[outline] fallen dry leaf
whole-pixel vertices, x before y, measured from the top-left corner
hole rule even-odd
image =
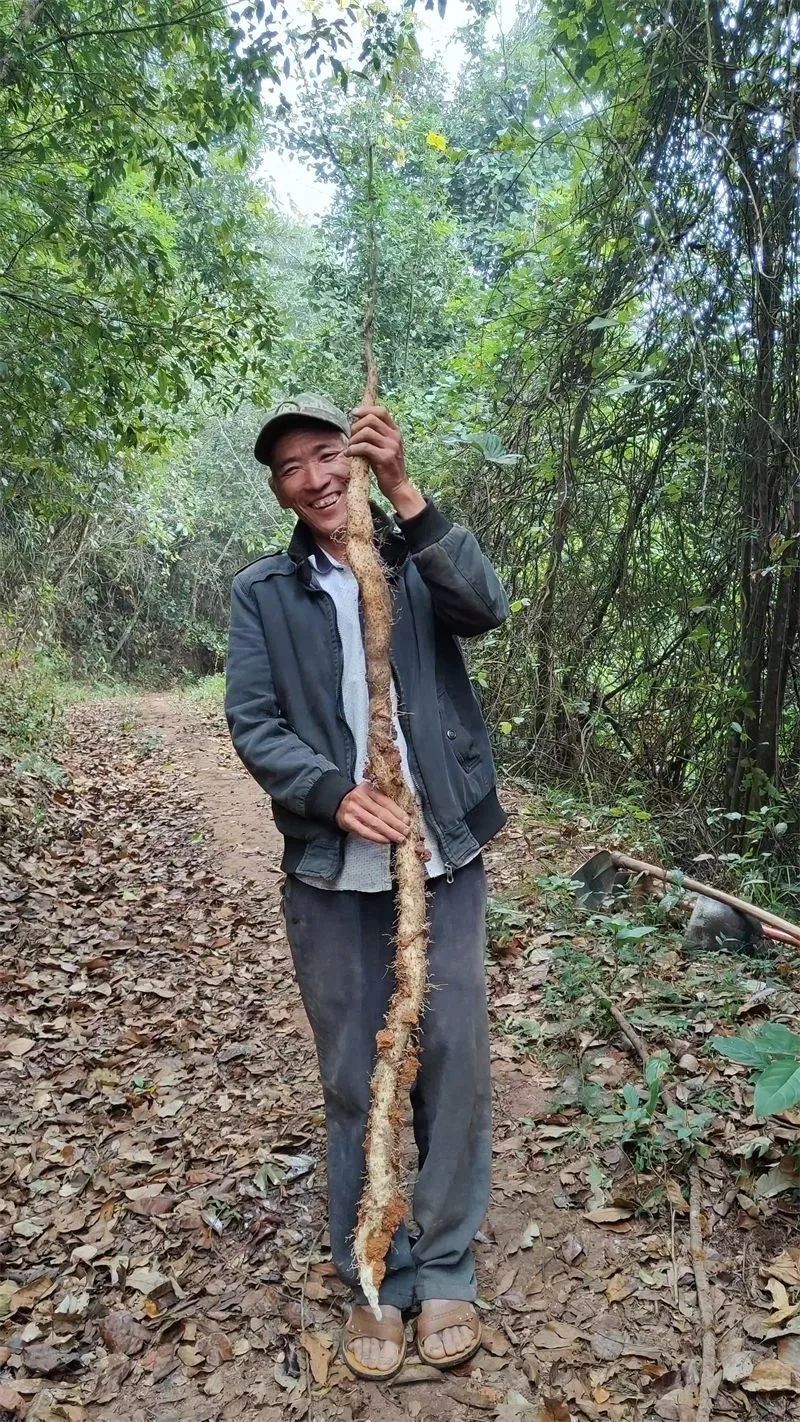
[[[536,1333],[533,1337],[532,1342],[538,1349],[559,1349],[571,1347],[581,1336],[580,1330],[574,1326],[558,1321],[547,1323],[545,1328]]]
[[[606,1295],[610,1303],[616,1303],[624,1300],[637,1292],[638,1284],[630,1277],[622,1273],[616,1273],[609,1281],[606,1287]]]
[[[481,1348],[493,1356],[502,1357],[509,1352],[510,1344],[506,1336],[498,1330],[483,1324],[481,1336]]]
[[[615,1223],[628,1220],[632,1217],[633,1212],[630,1208],[613,1206],[605,1206],[585,1211],[583,1217],[593,1223],[599,1225]]]
[[[156,1268],[141,1267],[134,1270],[127,1276],[126,1283],[129,1288],[145,1296],[149,1296],[168,1283],[167,1277]]]
[[[577,1235],[567,1235],[562,1242],[561,1247],[561,1254],[566,1263],[571,1264],[584,1252],[584,1245],[582,1240]]]
[[[694,1422],[697,1398],[693,1389],[689,1387],[681,1387],[665,1393],[654,1405],[654,1413],[664,1422]]]
[[[566,1403],[559,1399],[552,1397],[543,1397],[537,1416],[537,1422],[571,1422],[571,1413]]]
[[[424,1382],[433,1383],[444,1382],[445,1374],[440,1370],[411,1358],[404,1365],[400,1373],[392,1381],[391,1387],[411,1385]]]
[[[721,1353],[720,1358],[723,1378],[726,1382],[737,1383],[750,1376],[756,1363],[752,1354],[742,1349],[732,1351]]]
[[[322,1332],[316,1334],[306,1331],[301,1334],[301,1343],[308,1356],[313,1379],[317,1386],[324,1387],[327,1382],[332,1356],[333,1342],[329,1334]]]
[[[475,1385],[468,1382],[453,1381],[447,1383],[443,1390],[449,1397],[467,1407],[481,1411],[496,1411],[502,1395],[495,1389],[486,1385]]]
[[[0,1045],[0,1051],[4,1051],[13,1057],[20,1058],[28,1053],[36,1044],[34,1039],[21,1036],[12,1036],[4,1039]]]
[[[518,1248],[522,1250],[526,1250],[532,1248],[534,1244],[541,1236],[541,1228],[537,1222],[531,1221],[526,1227],[519,1239]]]
[[[782,1251],[774,1260],[760,1270],[763,1277],[774,1277],[787,1286],[800,1288],[800,1247]]]
[[[496,1414],[497,1422],[539,1422],[541,1414],[532,1401],[516,1390],[509,1390],[498,1407]]]
[[[676,1180],[669,1178],[666,1183],[665,1191],[667,1199],[677,1214],[684,1215],[689,1215],[689,1205],[684,1196],[681,1188],[679,1184]]]
[[[98,1404],[106,1404],[112,1402],[118,1397],[122,1384],[130,1373],[133,1365],[129,1357],[119,1353],[107,1359],[86,1400]]]
[[[785,1392],[800,1393],[800,1374],[796,1373],[789,1365],[777,1359],[765,1359],[758,1363],[741,1385],[746,1391],[755,1393],[768,1392]]]
[[[22,1414],[26,1406],[21,1395],[8,1385],[0,1383],[0,1409],[12,1414]]]

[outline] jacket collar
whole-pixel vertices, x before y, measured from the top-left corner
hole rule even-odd
[[[408,557],[408,548],[404,536],[379,506],[372,502],[370,504],[378,547],[381,557],[388,567],[394,570],[399,569]],[[296,565],[299,574],[304,582],[310,582],[313,569],[308,560],[316,546],[310,529],[302,520],[298,520],[288,547],[288,554]]]

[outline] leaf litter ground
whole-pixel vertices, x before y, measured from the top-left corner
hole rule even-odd
[[[718,1417],[800,1417],[800,1251],[795,1209],[797,1119],[790,1113],[766,1125],[753,1119],[746,1072],[705,1052],[708,1035],[767,1015],[790,1022],[796,1011],[794,963],[682,955],[669,914],[655,937],[573,911],[563,878],[594,846],[588,820],[550,820],[518,790],[506,790],[511,824],[487,856],[492,886],[490,981],[495,1097],[495,1163],[491,1210],[476,1243],[485,1346],[469,1366],[444,1376],[410,1360],[397,1382],[382,1390],[355,1382],[335,1358],[345,1299],[330,1262],[325,1229],[323,1112],[311,1036],[292,976],[280,909],[279,842],[262,795],[236,762],[219,719],[182,698],[153,696],[74,708],[62,776],[43,780],[0,766],[2,1019],[0,1053],[5,1114],[0,1215],[0,1416],[118,1422],[174,1422],[215,1418],[414,1419],[494,1417],[506,1422],[694,1417],[700,1366],[698,1307],[686,1215],[688,1154],[700,1147],[704,1251],[715,1313]],[[642,1124],[647,1095],[641,1067],[593,991],[601,981],[644,1036],[650,1053],[666,1049],[687,1140],[666,1129],[661,1106]],[[637,910],[653,928],[652,906]]]

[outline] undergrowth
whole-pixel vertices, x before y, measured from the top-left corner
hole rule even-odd
[[[32,755],[47,756],[54,752],[62,737],[64,704],[59,685],[66,672],[66,665],[54,654],[38,650],[25,652],[0,646],[0,755],[15,760]]]
[[[605,788],[588,783],[580,790],[559,783],[539,790],[532,796],[527,813],[532,820],[573,825],[585,833],[591,831],[599,846],[621,849],[632,855],[723,888],[772,911],[800,917],[800,861],[797,854],[800,814],[796,800],[775,794],[756,812],[744,814],[689,801],[681,805],[655,802],[649,788],[634,781],[610,802]]]
[[[198,703],[205,709],[222,709],[225,690],[225,673],[217,673],[208,675],[193,681],[182,688],[182,694],[192,701]]]

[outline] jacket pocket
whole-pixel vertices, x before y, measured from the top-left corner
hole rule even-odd
[[[442,689],[438,697],[440,719],[445,743],[451,749],[462,768],[467,772],[475,768],[481,761],[481,751],[469,730],[460,717],[448,693]]]

